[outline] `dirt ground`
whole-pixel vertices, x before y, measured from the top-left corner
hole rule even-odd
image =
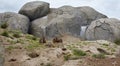
[[[8,45],[5,45],[6,47],[9,46],[9,47],[9,49],[8,47],[5,51],[5,61],[4,66],[120,66],[120,57],[110,58],[108,58],[100,59],[89,56],[86,56],[78,59],[74,59],[66,61],[65,62],[64,58],[62,54],[64,54],[60,52],[63,52],[59,49],[61,49],[61,47],[57,48],[56,47],[52,48],[44,48],[34,51],[37,53],[32,55],[34,57],[30,57],[29,52],[30,51],[26,51],[26,49],[22,47],[27,46],[24,44],[19,44],[21,43],[13,44],[12,44],[12,45],[8,43]],[[81,41],[80,40],[80,39],[72,37],[66,36],[62,38],[64,40],[64,44],[71,44],[77,42]],[[42,64],[45,63],[46,63],[46,65]],[[10,47],[10,46],[11,46],[13,45],[13,47]],[[50,61],[52,62],[49,62]]]
[[[116,58],[112,58],[100,59],[90,58],[86,58],[85,60],[87,63],[87,65],[82,65],[85,66],[120,66],[120,57]]]

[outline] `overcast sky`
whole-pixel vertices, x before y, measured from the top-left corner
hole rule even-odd
[[[76,6],[74,7],[79,6],[90,6],[97,10],[98,11],[108,16],[109,17],[113,18],[117,18],[120,19],[120,0],[39,0],[41,1],[45,1],[50,3],[50,7],[52,7],[56,8],[64,5],[67,5]],[[18,12],[21,7],[27,2],[32,1],[36,1],[34,0],[0,0],[0,12],[7,12],[5,11],[9,12],[8,11],[14,12]]]

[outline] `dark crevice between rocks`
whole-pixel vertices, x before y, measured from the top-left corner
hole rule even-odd
[[[32,29],[31,31],[32,26],[31,28],[32,24],[30,21],[28,29],[28,34],[32,34]]]

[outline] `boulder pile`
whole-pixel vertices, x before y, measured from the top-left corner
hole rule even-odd
[[[86,27],[84,35],[85,33],[84,39],[87,40],[99,40],[103,39],[106,40],[113,41],[117,39],[120,39],[120,27],[119,29],[120,24],[120,20],[113,18],[109,18],[105,15],[100,13],[94,9],[88,6],[76,7],[68,6],[64,6],[57,8],[50,8],[50,4],[46,2],[38,1],[27,2],[19,11],[19,14],[11,12],[0,13],[0,25],[1,25],[6,22],[6,23],[10,24],[8,26],[9,28],[7,29],[18,30],[19,30],[23,32],[24,33],[29,33],[35,36],[40,37],[44,37],[48,39],[50,39],[59,36],[69,35],[77,37],[82,38],[80,35],[82,29],[80,28],[83,26],[88,26]]]

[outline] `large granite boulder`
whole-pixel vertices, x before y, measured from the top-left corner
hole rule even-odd
[[[47,17],[42,17],[44,18],[37,19],[32,22],[31,23],[31,28],[30,29],[32,30],[29,32],[35,36],[40,37],[42,37],[46,35],[46,29],[45,29],[48,23]]]
[[[120,20],[118,20],[114,18],[104,18],[100,19],[93,21],[87,29],[86,32],[86,39],[89,40],[102,40],[100,39],[105,40],[113,41],[119,39],[120,39]]]
[[[99,12],[92,8],[88,6],[85,6],[81,7],[77,7],[76,10],[79,10],[85,13],[87,17],[86,20],[87,18],[87,22],[84,22],[83,25],[86,26],[84,25],[88,25],[94,20],[96,20],[102,18],[107,18],[107,16]]]
[[[81,19],[77,16],[72,16],[68,14],[63,14],[65,15],[62,15],[58,17],[51,20],[50,22],[46,20],[45,19],[44,21],[45,17],[41,19],[38,19],[32,22],[32,25],[31,30],[33,31],[31,31],[33,35],[38,36],[40,37],[45,36],[49,38],[51,38],[57,36],[61,36],[65,34],[70,34],[75,36],[79,36],[80,35],[80,31],[81,27],[80,29],[81,25],[80,22],[83,20]]]
[[[63,6],[59,8],[52,8],[50,9],[50,13],[48,15],[41,18],[37,19],[33,21],[32,20],[31,29],[31,33],[36,36],[40,37],[44,36],[49,37],[53,37],[57,35],[59,36],[60,35],[69,34],[71,35],[80,37],[80,34],[81,26],[85,26],[90,24],[90,21],[101,18],[106,18],[106,16],[96,11],[90,7],[80,7],[82,8],[78,7],[67,6]],[[85,13],[89,10],[86,9],[89,8],[90,10],[90,12],[89,13]],[[92,14],[89,14],[90,13]],[[95,18],[92,18],[93,17]]]
[[[75,37],[80,36],[81,24],[82,20],[83,19],[78,16],[73,16],[72,14],[72,16],[68,14],[63,14],[65,15],[62,15],[52,20],[51,21],[47,26],[46,29],[46,36],[50,38],[57,36],[62,36],[68,34],[73,36],[77,36]]]
[[[35,20],[31,22],[31,28],[29,29],[31,29],[30,33],[38,37],[41,37],[46,35],[46,27],[49,22],[54,18],[55,18],[59,15],[62,15],[62,11],[60,9],[52,8],[51,10],[50,8],[50,13],[48,15],[41,18]]]
[[[26,16],[19,14],[11,12],[6,12],[4,13],[0,13],[0,25],[2,25],[6,23],[7,25],[8,23],[8,28],[6,29],[15,30],[19,30],[24,33],[27,33],[28,32],[29,24],[29,20]]]
[[[29,2],[24,5],[20,10],[19,13],[25,15],[31,19],[29,20],[33,20],[44,16],[48,14],[50,10],[49,5],[50,4],[45,2],[39,1],[32,1],[34,2]]]
[[[77,13],[77,11],[75,12],[74,9],[69,11],[71,11],[71,14],[70,12],[67,12],[59,8],[59,9],[52,8],[50,14],[47,15],[47,16],[37,19],[32,22],[31,31],[32,34],[36,36],[43,37],[41,36],[51,37],[55,37],[57,35],[70,34],[78,36],[80,35],[81,23],[84,21],[86,21],[85,17],[84,19],[85,15],[84,13],[79,11]],[[72,11],[73,11],[74,11],[73,14]]]
[[[63,14],[67,14],[71,15],[78,16],[81,18],[82,18],[83,21],[81,21],[81,26],[88,25],[88,23],[87,25],[88,21],[87,17],[89,17],[80,9],[82,8],[78,9],[77,7],[67,6],[63,6],[59,8],[57,9],[59,9],[64,12],[63,13]]]

